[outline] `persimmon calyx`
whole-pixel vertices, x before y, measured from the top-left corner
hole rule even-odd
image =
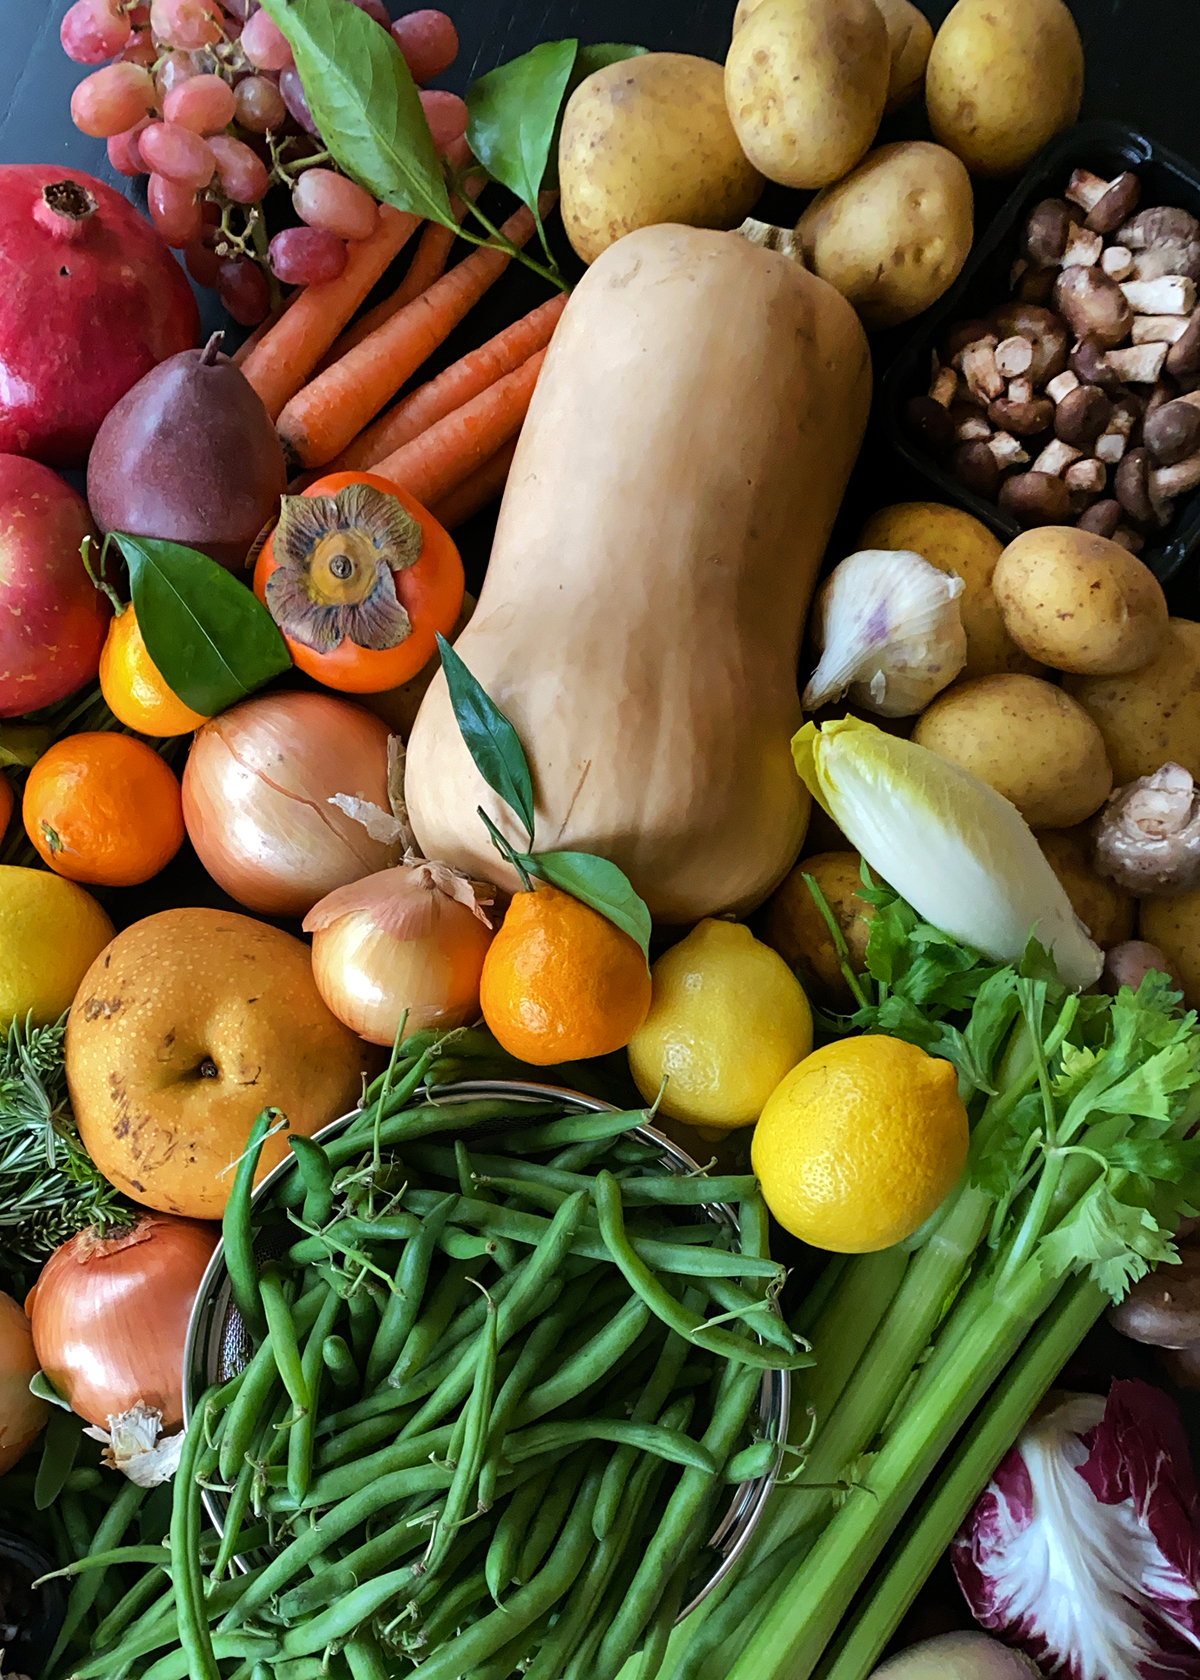
[[[380,651],[396,647],[411,635],[412,623],[396,592],[395,576],[418,562],[424,545],[421,526],[398,499],[369,485],[352,484],[330,496],[284,496],[272,546],[277,564],[265,587],[266,605],[284,635],[321,653],[331,653],[345,638],[360,647]]]

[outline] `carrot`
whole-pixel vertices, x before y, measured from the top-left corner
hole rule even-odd
[[[446,530],[454,530],[502,494],[517,445],[517,438],[513,437],[435,505],[430,511]]]
[[[372,466],[520,366],[531,354],[547,345],[567,300],[561,292],[410,394],[357,437],[332,465],[335,470],[355,470]]]
[[[438,222],[429,222],[425,226],[409,269],[398,289],[343,332],[322,359],[315,370],[318,375],[362,341],[441,277],[458,232]],[[486,183],[479,177],[472,177],[465,185],[470,198],[476,198]],[[452,203],[460,220],[466,208],[455,198]]]
[[[246,358],[241,370],[260,395],[273,419],[277,418],[319,360],[421,222],[419,217],[381,204],[377,226],[369,238],[349,243],[347,265],[338,279],[305,287],[296,301]]]
[[[538,350],[517,368],[377,464],[372,471],[406,488],[415,499],[427,507],[444,500],[521,429],[546,352]]]
[[[490,242],[475,251],[292,398],[278,418],[278,429],[286,447],[303,466],[322,466],[338,455],[431,354],[505,270],[511,257]],[[504,224],[503,233],[514,245],[524,245],[536,230],[532,212],[523,206]]]

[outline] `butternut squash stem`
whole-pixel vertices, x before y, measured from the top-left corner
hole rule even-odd
[[[493,844],[505,859],[517,872],[522,882],[523,890],[533,891],[533,881],[525,865],[525,855],[518,853],[496,827],[482,807],[478,807],[478,814],[487,828]]]

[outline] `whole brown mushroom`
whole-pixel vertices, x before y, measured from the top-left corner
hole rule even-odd
[[[1112,792],[1095,823],[1096,870],[1138,897],[1168,896],[1193,890],[1200,881],[1200,793],[1189,770],[1171,761],[1153,773]]]
[[[1063,479],[1032,470],[1008,478],[1000,489],[999,506],[1024,529],[1045,525],[1059,525],[1068,523],[1070,518],[1070,492]]]
[[[1109,1320],[1119,1332],[1135,1341],[1163,1348],[1182,1349],[1200,1341],[1200,1248],[1188,1245],[1180,1249],[1180,1264],[1157,1269],[1134,1283],[1124,1300],[1109,1310]]]
[[[1078,338],[1091,337],[1104,349],[1116,347],[1131,331],[1133,316],[1132,307],[1118,284],[1098,268],[1077,265],[1063,270],[1056,284],[1053,296],[1054,306]]]
[[[999,306],[989,318],[989,328],[1000,340],[1018,335],[1027,338],[1032,344],[1033,354],[1028,376],[1035,389],[1039,389],[1067,367],[1070,345],[1070,335],[1066,322],[1052,310],[1032,303],[1017,302]]]

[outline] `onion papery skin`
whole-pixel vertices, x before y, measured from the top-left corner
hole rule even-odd
[[[387,844],[371,839],[365,827],[328,801],[336,794],[350,795],[388,811],[388,726],[364,708],[330,695],[284,691],[247,700],[206,724],[196,734],[183,776],[183,808],[187,832],[205,869],[235,901],[258,913],[301,918],[329,891],[395,864],[403,849],[401,841]]]
[[[483,961],[494,933],[468,909],[439,895],[436,926],[427,936],[402,940],[380,927],[369,910],[354,911],[313,935],[313,969],[318,989],[331,1011],[365,1040],[391,1046],[406,1009],[405,1036],[426,1028],[452,1029],[479,1018],[479,990]]]
[[[178,1427],[183,1421],[182,1378],[187,1323],[201,1279],[219,1239],[218,1226],[158,1214],[141,1218],[133,1228],[106,1239],[89,1230],[77,1234],[53,1253],[26,1301],[39,1366],[76,1413],[95,1426],[106,1429],[108,1418],[130,1410],[139,1401],[161,1412],[164,1431]]]
[[[0,1475],[4,1475],[17,1463],[40,1433],[49,1411],[48,1404],[30,1394],[28,1385],[38,1368],[30,1324],[19,1304],[6,1294],[0,1291]]]

